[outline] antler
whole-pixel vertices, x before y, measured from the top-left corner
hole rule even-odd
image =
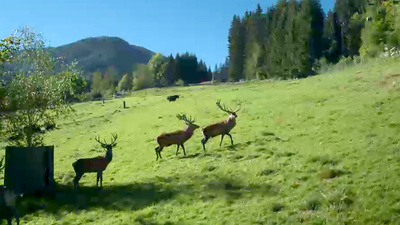
[[[182,120],[189,124],[193,124],[196,120],[190,116],[189,115],[189,120],[186,116],[186,114],[177,114],[177,118],[180,120]]]
[[[235,111],[234,110],[235,113],[239,111],[241,108],[241,101],[239,100],[236,101],[237,107]]]
[[[111,145],[115,144],[116,141],[118,137],[118,135],[114,133],[112,133],[112,137],[111,142],[110,144],[107,143],[105,139],[102,139],[105,141],[101,142],[100,139],[100,137],[98,136],[95,137],[95,140],[102,145]]]
[[[96,135],[95,140],[102,145],[106,145],[107,144],[105,140],[103,141],[105,142],[101,142],[100,139],[100,138],[101,137],[97,136]]]
[[[236,102],[237,104],[237,108],[234,111],[230,108],[225,106],[224,103],[222,106],[219,99],[216,103],[216,104],[221,110],[230,114],[238,112],[241,108],[241,103],[238,99]]]
[[[112,133],[112,137],[111,144],[110,145],[116,144],[115,143],[118,137],[118,135],[114,133]]]
[[[228,113],[232,113],[231,112],[228,107],[228,110],[227,107],[224,105],[221,106],[221,105],[220,101],[222,100],[217,100],[216,105],[223,111]]]

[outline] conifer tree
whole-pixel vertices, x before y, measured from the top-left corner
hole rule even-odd
[[[235,80],[235,81],[241,79],[243,76],[244,59],[245,37],[245,27],[242,21],[239,16],[234,15],[229,34],[228,40],[229,44],[229,59],[230,57],[229,75],[230,79]]]

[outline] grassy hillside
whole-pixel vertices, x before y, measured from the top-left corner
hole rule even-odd
[[[131,45],[123,39],[116,37],[94,37],[80,40],[76,42],[51,49],[54,55],[58,57],[65,57],[67,62],[71,61],[75,59],[79,62],[79,66],[88,74],[98,71],[105,72],[108,67],[113,67],[118,70],[121,74],[132,72],[132,68],[134,64],[147,64],[154,53],[149,50],[139,46]]]
[[[60,129],[48,134],[44,141],[56,145],[55,166],[55,177],[61,185],[56,201],[27,199],[22,202],[22,224],[398,224],[400,220],[400,148],[399,143],[400,121],[400,65],[398,61],[381,60],[365,65],[360,65],[345,70],[301,80],[274,82],[256,82],[236,85],[158,89],[136,92],[126,100],[129,109],[121,109],[122,100],[109,101],[104,105],[96,102],[74,105],[77,112],[75,123],[70,117],[60,122]],[[176,113],[186,112],[197,118],[197,123],[201,126],[224,119],[226,115],[214,105],[218,98],[230,106],[237,97],[243,101],[243,110],[238,113],[238,124],[232,133],[235,145],[231,147],[228,136],[224,141],[223,146],[219,148],[219,138],[211,139],[207,145],[207,153],[203,152],[200,141],[202,137],[199,130],[185,145],[188,157],[175,156],[175,147],[164,148],[162,160],[156,161],[154,138],[161,132],[183,128],[184,124],[175,118]],[[95,190],[96,174],[85,175],[81,181],[82,191],[76,194],[71,188],[73,175],[71,163],[78,158],[94,156],[105,153],[93,139],[98,134],[109,139],[111,131],[119,134],[118,146],[114,149],[114,158],[104,174],[103,190]],[[167,102],[166,95],[177,92],[183,96],[175,102]]]

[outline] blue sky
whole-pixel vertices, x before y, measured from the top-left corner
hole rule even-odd
[[[215,64],[223,62],[228,53],[227,44],[227,36],[230,23],[234,14],[243,15],[246,10],[254,10],[258,1],[264,9],[276,3],[276,0],[0,0],[1,4],[0,13],[0,38],[6,37],[14,30],[25,25],[33,27],[36,31],[41,32],[51,46],[57,46],[70,43],[87,37],[104,36],[118,36],[132,44],[142,46],[156,52],[160,52],[165,55],[180,53],[188,51],[195,54],[213,68]],[[321,0],[322,5],[325,11],[333,7],[334,0]]]

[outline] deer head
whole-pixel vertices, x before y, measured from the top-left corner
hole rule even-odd
[[[188,119],[186,115],[187,114],[179,114],[178,113],[177,118],[180,120],[184,121],[187,125],[195,130],[196,129],[200,127],[196,124],[194,123],[197,121],[190,116],[189,117]]]
[[[95,137],[95,140],[102,145],[101,146],[101,147],[106,149],[108,153],[110,151],[111,153],[113,146],[114,148],[117,144],[116,141],[118,137],[118,135],[113,133],[112,136],[111,142],[109,143],[108,144],[104,138],[103,140],[105,141],[100,141],[100,137]]]
[[[236,102],[237,104],[237,108],[234,110],[231,109],[231,108],[224,106],[226,105],[221,105],[220,101],[219,99],[216,103],[217,106],[223,111],[229,114],[229,115],[234,117],[235,119],[237,116],[237,114],[236,114],[241,108],[241,103],[238,99]]]

